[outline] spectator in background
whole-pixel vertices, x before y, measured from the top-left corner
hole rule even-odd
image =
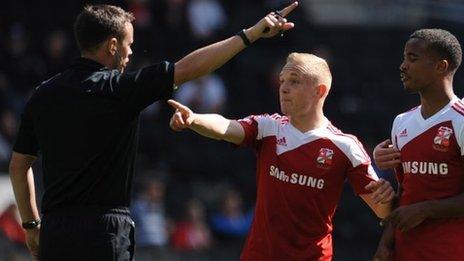
[[[35,86],[40,81],[44,78],[43,70],[36,64],[40,64],[40,57],[32,54],[29,49],[29,40],[30,36],[21,23],[15,23],[10,28],[6,46],[7,54],[6,59],[8,66],[5,70],[10,77],[10,79],[18,92],[24,95],[28,95],[31,90],[31,86]]]
[[[215,234],[224,239],[241,239],[245,238],[247,234],[251,224],[253,213],[251,210],[246,212],[243,210],[242,199],[239,193],[233,190],[228,190],[225,194],[222,199],[220,206],[220,211],[212,215],[211,221],[212,229],[215,233]]]
[[[9,160],[11,155],[12,146],[15,136],[17,128],[17,123],[18,125],[17,119],[14,113],[8,109],[4,109],[0,114],[0,165],[3,169],[3,166],[7,166]]]
[[[27,252],[25,234],[23,229],[21,226],[17,206],[12,203],[0,214],[0,260],[16,261],[17,260],[27,260],[28,250]]]
[[[185,83],[179,91],[175,93],[175,98],[180,102],[192,108],[196,111],[201,112],[205,112],[214,111],[219,113],[224,112],[225,108],[225,104],[227,97],[226,88],[221,78],[216,74],[211,74],[189,82]]]
[[[188,6],[188,17],[190,26],[194,37],[200,40],[207,40],[211,38],[217,30],[223,28],[227,21],[226,15],[220,3],[216,0],[191,0]]]
[[[187,0],[168,0],[161,3],[164,1],[153,1],[155,6],[155,12],[159,16],[163,17],[162,25],[154,26],[154,29],[159,30],[159,33],[166,36],[166,38],[170,41],[162,43],[158,41],[153,41],[152,46],[162,45],[165,50],[166,55],[176,57],[181,53],[191,50],[193,40],[190,32],[187,14]]]
[[[144,30],[148,28],[152,25],[153,18],[152,13],[150,9],[150,1],[146,0],[130,0],[129,3],[129,11],[134,14],[134,15],[137,19],[134,22],[134,27],[138,30]]]
[[[58,73],[64,69],[62,68],[66,68],[68,59],[68,40],[67,36],[64,31],[60,30],[54,30],[48,35],[44,43],[45,53],[45,60],[44,58],[45,63],[44,74],[46,77],[50,77]]]
[[[14,140],[17,124],[17,119],[16,114],[19,113],[20,108],[23,106],[20,96],[16,93],[6,74],[0,71],[0,169],[5,170],[7,169],[9,158],[10,160],[13,138]]]
[[[168,0],[167,3],[165,15],[166,19],[166,24],[169,29],[174,29],[174,33],[178,31],[175,29],[181,29],[185,26],[187,22],[185,18],[186,16],[185,12],[186,14],[185,8],[186,10],[186,0]]]
[[[11,242],[21,245],[25,246],[25,234],[20,222],[18,212],[17,206],[14,204],[10,204],[4,211],[0,216],[0,232],[4,234]]]
[[[245,239],[250,227],[253,217],[253,210],[244,211],[242,203],[242,199],[240,193],[234,190],[228,190],[221,199],[218,212],[212,214],[211,221],[211,228],[218,241],[219,247],[224,257],[234,255],[238,258]]]
[[[152,1],[146,0],[130,0],[128,8],[131,13],[133,13],[136,18],[133,23],[135,29],[138,35],[151,35],[157,32],[152,31],[153,13],[151,9],[151,5]],[[154,37],[137,37],[137,45],[140,50],[146,50],[152,48],[152,42]],[[148,60],[147,57],[143,57]],[[134,68],[139,68],[138,66]]]
[[[200,252],[209,249],[212,244],[212,240],[211,233],[206,221],[206,216],[205,209],[201,201],[192,198],[187,204],[186,209],[185,218],[176,224],[172,237],[172,245],[174,249],[187,252],[193,251]]]
[[[145,181],[140,195],[133,203],[131,209],[133,219],[137,226],[137,231],[135,235],[137,244],[137,249],[136,258],[142,260],[153,260],[156,258],[165,259],[166,252],[166,247],[169,241],[168,222],[166,216],[164,203],[165,189],[165,185],[160,179],[151,179]]]
[[[6,73],[0,71],[0,108],[1,110],[8,109],[12,109],[15,114],[19,115],[19,114],[22,109],[24,105],[24,101],[23,98],[17,91],[14,87],[10,79]]]

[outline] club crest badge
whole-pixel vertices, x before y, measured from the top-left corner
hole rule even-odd
[[[450,143],[451,135],[453,134],[453,130],[452,129],[445,126],[440,126],[435,137],[434,136],[434,141],[433,148],[439,151],[444,151],[444,152],[448,151]]]
[[[316,160],[318,164],[319,167],[324,168],[326,169],[331,167],[332,166],[334,153],[332,149],[325,148],[321,148],[319,151],[318,156]]]

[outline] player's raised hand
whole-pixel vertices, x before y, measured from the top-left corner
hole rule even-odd
[[[252,27],[246,30],[247,36],[252,42],[260,38],[267,38],[272,37],[278,34],[291,29],[295,26],[293,22],[288,22],[285,17],[291,13],[298,5],[298,2],[294,2],[280,11],[272,12],[267,15],[256,24]]]
[[[383,170],[391,168],[394,168],[400,165],[401,161],[400,158],[401,154],[400,154],[399,150],[398,150],[392,146],[392,142],[388,139],[387,139],[377,145],[374,150],[373,154],[374,160],[376,164],[379,169]]]
[[[394,199],[395,195],[395,192],[392,187],[389,181],[383,180],[385,179],[380,178],[380,179],[376,181],[371,181],[367,186],[366,184],[365,189],[372,191],[372,192],[371,196],[375,203],[378,204],[380,203],[385,204],[390,202]]]
[[[194,117],[195,114],[186,106],[174,100],[171,99],[167,101],[169,105],[175,109],[175,111],[170,120],[170,127],[175,131],[180,131],[184,129],[189,128],[193,121]]]

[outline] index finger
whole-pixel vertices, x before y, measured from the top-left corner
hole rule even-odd
[[[296,1],[294,2],[280,11],[279,10],[279,14],[283,17],[285,17],[291,12],[298,6],[298,2]]]
[[[178,102],[172,99],[170,99],[166,102],[175,109],[180,109],[178,110],[182,109],[185,110],[185,106]]]

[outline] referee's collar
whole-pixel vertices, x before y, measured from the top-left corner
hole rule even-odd
[[[82,57],[78,57],[71,66],[72,67],[88,68],[94,70],[105,70],[109,69],[107,68],[102,64],[94,60]]]

